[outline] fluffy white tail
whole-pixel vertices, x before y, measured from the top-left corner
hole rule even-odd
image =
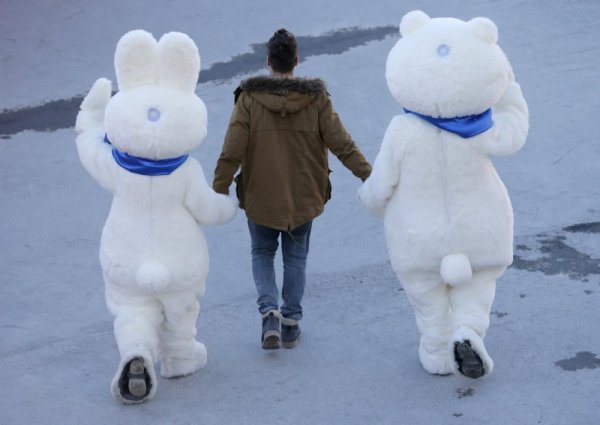
[[[151,262],[146,262],[139,267],[136,273],[136,280],[139,287],[151,291],[157,292],[165,288],[170,283],[171,277],[169,269],[161,263]]]
[[[472,269],[471,264],[467,255],[462,253],[457,254],[451,254],[447,255],[442,259],[440,269],[440,275],[445,282],[453,286],[464,284],[468,282],[472,279]]]

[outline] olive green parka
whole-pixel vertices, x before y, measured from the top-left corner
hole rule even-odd
[[[323,212],[325,204],[332,194],[329,180],[328,151],[332,152],[354,175],[364,181],[370,175],[371,167],[359,150],[334,110],[324,82],[318,79],[263,77],[255,77],[242,81],[235,93],[235,105],[214,174],[213,188],[216,192],[228,194],[237,169],[242,169],[235,178],[238,199],[248,218],[258,224],[280,230],[291,230],[313,219]]]

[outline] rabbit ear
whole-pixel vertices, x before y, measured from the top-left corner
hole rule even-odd
[[[125,90],[149,84],[154,84],[157,82],[159,73],[158,66],[158,55],[157,42],[151,34],[142,30],[133,30],[122,36],[117,45],[115,53],[115,69],[117,78],[117,82],[120,90]]]
[[[196,45],[192,39],[184,33],[176,32],[171,32],[162,36],[158,43],[158,47],[160,58],[160,78],[161,84],[186,91],[194,92],[198,81],[200,66],[200,56]]]

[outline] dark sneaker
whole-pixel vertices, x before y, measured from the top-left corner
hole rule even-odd
[[[459,372],[467,377],[475,379],[482,377],[484,374],[484,368],[482,360],[475,350],[472,349],[469,339],[462,342],[455,342],[454,347],[454,356],[457,363]]]
[[[279,314],[276,310],[272,310],[262,316],[262,348],[266,350],[276,349],[280,349],[280,340],[281,336],[280,331],[280,323]]]
[[[142,401],[149,395],[151,388],[151,384],[149,375],[146,370],[144,364],[144,360],[140,357],[133,358],[124,368],[119,383],[120,392],[123,399],[130,401]]]
[[[285,348],[293,348],[297,346],[301,335],[301,330],[296,320],[283,318],[281,328],[281,336],[282,346]]]

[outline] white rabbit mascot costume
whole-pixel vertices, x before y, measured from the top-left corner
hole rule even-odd
[[[200,66],[200,58],[196,45],[186,34],[170,32],[157,42],[150,33],[136,29],[124,35],[118,43],[115,55],[115,66],[119,92],[111,98],[111,83],[106,79],[98,79],[83,102],[77,118],[76,129],[79,134],[76,141],[80,159],[87,172],[103,187],[115,196],[101,237],[100,260],[104,276],[108,308],[115,317],[114,332],[122,360],[112,383],[112,392],[115,398],[129,404],[140,403],[153,397],[157,388],[155,365],[160,359],[162,376],[169,378],[190,374],[204,366],[207,360],[206,347],[195,340],[199,304],[197,300],[204,292],[209,262],[207,245],[199,224],[219,224],[234,218],[237,204],[228,197],[216,193],[207,185],[200,163],[186,154],[202,142],[207,132],[207,113],[204,103],[195,93]]]
[[[507,192],[493,166],[489,156],[513,154],[523,146],[528,132],[528,109],[506,56],[497,44],[498,32],[494,23],[486,18],[475,18],[467,22],[452,18],[431,18],[421,11],[413,11],[404,16],[400,25],[401,38],[389,53],[386,68],[387,84],[392,94],[404,108],[405,113],[394,117],[388,127],[371,175],[358,192],[359,199],[373,212],[383,216],[385,235],[391,263],[412,305],[420,333],[419,359],[425,370],[433,374],[459,373],[470,378],[479,378],[492,372],[493,364],[484,344],[497,279],[513,261],[513,212]]]

